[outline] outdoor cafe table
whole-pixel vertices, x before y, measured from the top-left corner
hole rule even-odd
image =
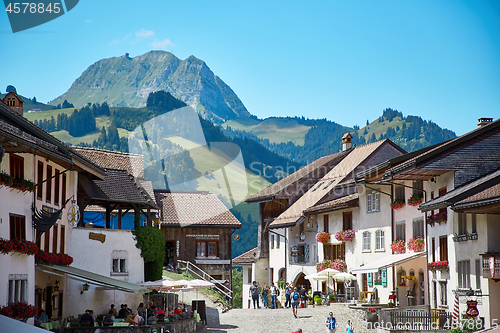
[[[40,326],[45,329],[50,331],[53,330],[60,330],[61,328],[60,322],[58,321],[50,321],[52,322],[42,323]]]

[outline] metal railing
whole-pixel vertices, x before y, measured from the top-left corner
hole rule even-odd
[[[202,279],[206,281],[211,282],[215,279],[200,268],[188,261],[177,260],[180,269],[185,269],[186,272],[197,278]],[[226,297],[230,300],[229,303],[231,305],[233,296],[232,295],[233,291],[222,284],[215,284],[214,289],[220,294],[224,297]],[[181,267],[182,264],[185,267]]]
[[[451,326],[452,314],[448,312],[447,313],[429,312],[410,312],[391,312],[390,314],[391,330],[410,330],[415,331],[426,330],[449,329]]]

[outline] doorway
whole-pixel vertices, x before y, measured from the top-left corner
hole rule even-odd
[[[168,270],[172,270],[174,269],[176,265],[175,260],[175,256],[176,242],[174,241],[166,241],[165,244],[165,253],[164,266],[166,266]]]

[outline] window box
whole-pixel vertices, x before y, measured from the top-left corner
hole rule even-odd
[[[332,268],[342,272],[346,270],[347,266],[344,260],[340,259],[335,259],[333,260],[325,260],[316,264],[316,268],[318,272],[319,272],[327,268]]]
[[[351,242],[354,238],[355,236],[355,232],[353,229],[349,229],[347,230],[342,230],[338,232],[335,234],[335,238],[339,241]]]
[[[15,178],[12,176],[6,173],[2,172],[0,172],[0,185],[2,185],[10,187],[18,190],[22,192],[34,192],[36,187],[36,184],[30,181],[23,178]]]
[[[330,242],[330,235],[329,233],[325,231],[322,231],[316,234],[316,240],[321,243],[325,244]]]
[[[416,237],[411,239],[410,239],[407,244],[408,251],[409,250],[411,250],[415,252],[423,252],[425,243],[423,237]]]
[[[34,243],[23,239],[17,238],[10,240],[0,238],[0,253],[5,254],[12,252],[17,252],[22,254],[33,255],[38,254],[39,250],[38,246]]]
[[[434,214],[427,217],[427,223],[437,223],[446,222],[447,220],[447,212],[441,212]]]
[[[405,247],[405,241],[400,239],[397,239],[391,243],[391,248],[394,253],[404,253],[406,252]]]
[[[408,199],[408,205],[413,206],[419,206],[423,201],[423,194],[421,193],[414,195]]]
[[[427,266],[428,270],[433,271],[441,270],[442,271],[449,271],[449,266],[448,261],[438,261],[436,262],[432,262],[427,264]]]

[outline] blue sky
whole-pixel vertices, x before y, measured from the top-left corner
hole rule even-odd
[[[193,54],[202,60],[235,91],[250,112],[260,117],[277,116],[300,116],[330,119],[347,126],[360,125],[377,118],[385,107],[397,108],[406,115],[418,115],[461,134],[473,130],[479,117],[500,117],[500,1],[485,1],[337,1],[173,1],[83,0],[70,12],[50,22],[13,35],[5,12],[0,13],[0,39],[2,43],[0,85],[1,93],[9,83],[15,86],[20,94],[47,102],[64,93],[85,69],[98,60],[128,53],[133,57],[155,49],[170,51],[182,60]]]

